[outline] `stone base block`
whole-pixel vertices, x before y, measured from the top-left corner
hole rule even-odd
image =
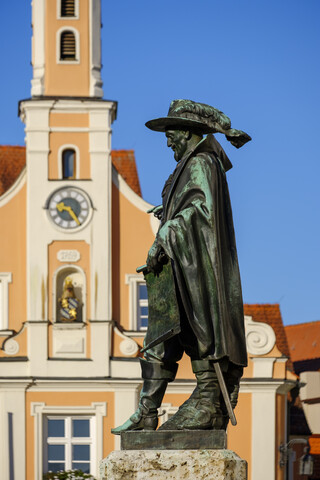
[[[224,450],[129,450],[114,451],[100,463],[100,480],[176,480],[180,479],[187,480],[247,480],[247,462],[239,457],[232,451],[223,449]]]

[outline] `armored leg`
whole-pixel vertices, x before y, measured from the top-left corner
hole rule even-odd
[[[144,380],[142,389],[140,395],[139,403],[137,411],[122,425],[111,430],[112,434],[121,434],[122,432],[134,430],[156,430],[158,423],[158,408],[160,407],[168,382],[174,380],[178,365],[174,364],[155,363],[140,359],[143,380]]]

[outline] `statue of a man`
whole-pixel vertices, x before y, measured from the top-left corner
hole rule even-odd
[[[182,405],[174,416],[162,425],[159,429],[225,429],[229,419],[217,372],[217,364],[222,375],[233,409],[237,403],[240,379],[247,362],[242,294],[232,216],[226,174],[232,165],[221,146],[212,134],[217,132],[225,134],[227,139],[238,148],[251,139],[246,133],[231,128],[230,119],[220,111],[210,106],[187,100],[175,100],[170,105],[168,116],[147,122],[146,126],[152,130],[165,132],[168,147],[172,148],[177,165],[165,184],[162,194],[162,208],[156,207],[153,212],[162,220],[154,242],[148,253],[147,266],[152,275],[161,277],[165,258],[171,270],[173,281],[171,286],[178,313],[178,329],[172,329],[172,334],[159,336],[164,340],[150,343],[141,362],[143,383],[138,409],[125,424],[112,430],[116,434],[131,430],[156,430],[158,423],[157,416],[168,382],[173,381],[178,367],[177,363],[185,352],[190,357],[197,384],[190,398]]]

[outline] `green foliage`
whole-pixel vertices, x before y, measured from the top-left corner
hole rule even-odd
[[[56,472],[47,472],[47,473],[43,475],[43,480],[82,480],[86,479],[95,480],[94,477],[89,474],[84,473],[82,470],[74,470],[62,471],[63,470]]]

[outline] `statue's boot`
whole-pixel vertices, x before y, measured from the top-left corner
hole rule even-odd
[[[177,412],[162,425],[158,429],[159,431],[168,430],[183,430],[185,421],[189,418],[191,409],[193,413],[200,398],[199,390],[197,386],[191,395],[179,408]]]
[[[138,408],[134,414],[122,425],[111,430],[112,433],[119,435],[123,432],[137,430],[156,430],[158,423],[158,409],[161,404],[168,382],[174,380],[177,369],[177,364],[166,365],[162,363],[155,363],[140,359],[142,374],[144,381],[140,396]]]
[[[183,423],[183,429],[218,429],[222,428],[223,418],[220,402],[220,394],[221,392],[217,376],[214,368],[212,362],[206,360],[192,361],[192,367],[197,379],[197,386],[200,398],[190,409],[187,419]]]

